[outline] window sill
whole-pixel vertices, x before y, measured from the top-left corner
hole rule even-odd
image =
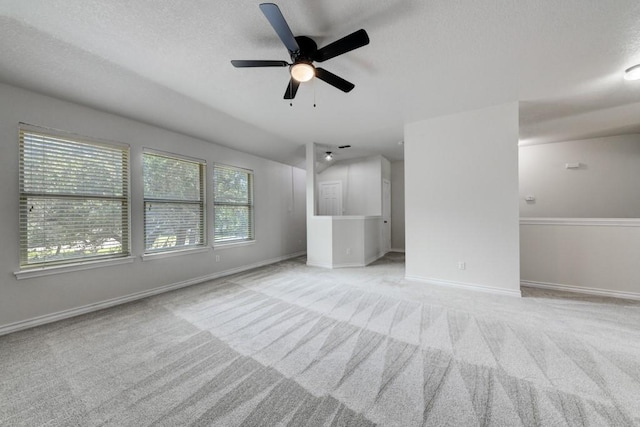
[[[81,262],[72,264],[40,267],[13,272],[18,280],[38,277],[65,273],[85,270],[102,267],[132,263],[135,258],[134,256],[126,256],[128,257],[115,258],[104,260],[100,260]]]
[[[194,248],[178,250],[159,252],[143,254],[141,257],[143,261],[149,261],[158,259],[162,259],[176,256],[207,252],[211,249],[208,247],[198,247]]]
[[[239,247],[252,245],[256,243],[256,240],[246,240],[248,241],[231,242],[225,243],[221,242],[217,243],[214,243],[213,247],[214,251]]]

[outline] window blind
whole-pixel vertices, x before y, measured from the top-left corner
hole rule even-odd
[[[221,243],[254,240],[253,183],[253,171],[227,166],[217,165],[214,168],[214,242]]]
[[[20,173],[19,179],[20,195],[19,227],[20,231],[20,262],[21,268],[83,261],[81,260],[129,255],[129,147],[122,144],[100,142],[22,124],[19,131]]]
[[[145,246],[145,252],[150,253],[160,251],[175,250],[204,245],[206,241],[205,236],[205,205],[204,178],[206,166],[206,162],[183,158],[167,154],[152,152],[144,152],[143,158]]]

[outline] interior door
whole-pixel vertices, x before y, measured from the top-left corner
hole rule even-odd
[[[327,181],[319,183],[319,215],[328,215],[337,216],[342,215],[342,185],[341,181]]]
[[[383,179],[382,184],[382,217],[383,221],[382,226],[382,248],[385,253],[390,251],[391,247],[391,184],[389,180]]]

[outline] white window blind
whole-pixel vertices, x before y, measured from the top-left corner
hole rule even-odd
[[[20,189],[20,264],[22,268],[59,264],[110,257],[126,256],[130,254],[129,233],[129,147],[123,144],[105,143],[21,124],[19,133],[20,169],[19,183]]]
[[[222,243],[253,240],[254,236],[253,215],[253,171],[228,166],[216,165],[214,169],[214,207],[215,211],[214,226],[214,242]]]
[[[143,157],[144,199],[145,253],[185,249],[205,245],[205,213],[204,178],[206,165],[204,161],[188,159],[172,155],[154,152],[144,152]]]

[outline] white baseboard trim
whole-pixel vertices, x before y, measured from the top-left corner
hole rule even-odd
[[[304,255],[307,251],[301,251],[295,253],[282,256],[226,270],[195,278],[123,296],[71,309],[66,310],[0,326],[0,336],[65,319],[92,312],[163,293],[227,276],[238,273],[272,264]]]
[[[377,254],[366,260],[365,261],[365,266],[370,264],[376,261],[386,255],[386,252],[382,251]]]
[[[521,286],[525,286],[537,288],[571,292],[598,296],[636,300],[640,300],[640,293],[610,290],[595,288],[589,288],[572,285],[558,284],[554,283],[531,281],[521,281]]]
[[[330,269],[333,268],[331,264],[319,263],[318,263],[307,261],[306,265],[310,267],[314,267]]]
[[[339,268],[361,268],[366,266],[366,264],[358,263],[341,263],[339,264],[333,264],[330,268],[334,269]]]
[[[411,281],[440,286],[454,288],[478,291],[495,294],[504,295],[515,297],[521,297],[521,293],[520,290],[507,290],[505,289],[476,284],[450,281],[446,280],[406,275],[404,279]]]
[[[323,268],[331,269],[340,268],[350,268],[365,267],[368,265],[384,256],[386,254],[384,251],[373,256],[368,259],[363,263],[358,262],[348,263],[342,263],[336,264],[332,263],[330,264],[318,263],[307,261],[307,266]]]
[[[390,252],[394,252],[405,253],[405,249],[397,248],[392,248],[391,247]]]

